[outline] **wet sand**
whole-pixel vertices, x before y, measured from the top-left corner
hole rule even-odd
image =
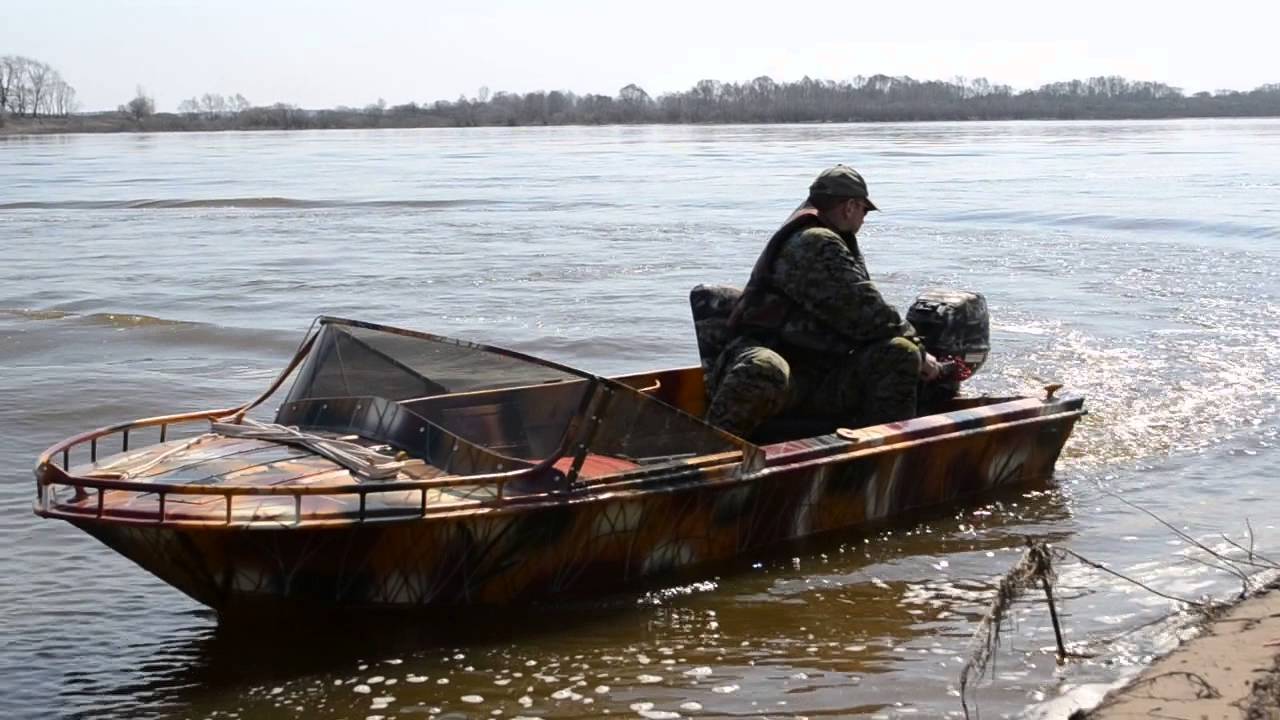
[[[1140,718],[1230,719],[1267,720],[1280,719],[1280,590],[1273,584],[1268,591],[1245,600],[1206,621],[1203,633],[1154,663],[1129,684],[1109,694],[1096,709],[1071,716],[1083,720],[1125,720]]]

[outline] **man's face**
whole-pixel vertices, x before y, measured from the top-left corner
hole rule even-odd
[[[850,199],[840,205],[837,217],[840,230],[856,234],[860,229],[864,222],[868,207],[865,201],[860,199]]]

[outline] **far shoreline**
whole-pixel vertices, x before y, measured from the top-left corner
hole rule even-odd
[[[9,118],[0,127],[0,138],[13,138],[78,135],[140,135],[145,134],[295,132],[342,130],[452,130],[485,129],[643,127],[825,126],[844,125],[903,125],[1059,122],[1063,123],[1106,122],[1152,122],[1194,120],[1280,120],[1280,113],[1272,114],[1196,114],[1156,116],[1092,116],[1058,117],[1054,116],[957,118],[766,121],[738,120],[688,122],[645,121],[641,122],[574,122],[457,124],[429,123],[326,124],[321,126],[287,126],[259,125],[244,127],[215,123],[202,123],[197,126],[164,122],[152,123],[127,120],[123,122],[103,122],[78,116],[65,120]],[[167,114],[153,116],[162,120]]]
[[[1165,83],[1104,76],[1050,83],[1033,90],[1019,90],[981,78],[942,81],[878,74],[839,81],[804,79],[782,83],[764,75],[745,82],[699,81],[689,90],[652,96],[633,82],[619,89],[616,96],[559,90],[516,93],[480,88],[475,97],[390,105],[383,98],[362,108],[342,106],[312,110],[284,102],[256,106],[239,93],[229,96],[210,93],[180,101],[175,112],[157,112],[155,99],[139,86],[134,97],[114,110],[79,112],[72,87],[56,97],[38,94],[34,84],[0,96],[0,136],[88,133],[480,127],[734,125],[1042,121],[1105,121],[1280,117],[1280,83],[1263,84],[1249,91],[1223,90],[1190,94]],[[33,67],[46,67],[27,58],[13,58]]]

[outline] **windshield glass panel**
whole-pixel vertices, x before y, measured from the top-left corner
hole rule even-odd
[[[444,432],[509,457],[537,461],[557,455],[572,419],[578,413],[593,382],[589,376],[527,359],[506,351],[450,339],[327,320],[276,419],[282,424],[317,423],[321,406],[309,401],[373,397],[393,401]],[[342,405],[333,404],[325,410],[324,423],[329,425],[348,421],[328,416]]]
[[[567,454],[613,469],[684,461],[698,456],[744,449],[745,443],[635,389],[622,384],[504,350],[439,337],[327,318],[277,418],[278,423],[374,437],[434,463],[454,446],[475,446],[492,455],[472,463],[478,468],[553,460]]]

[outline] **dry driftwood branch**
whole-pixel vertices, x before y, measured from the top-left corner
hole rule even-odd
[[[1251,561],[1254,556],[1254,549],[1255,545],[1254,541],[1255,537],[1253,528],[1249,519],[1246,515],[1245,522],[1249,537],[1249,543],[1248,556]],[[1267,558],[1261,558],[1265,560]]]
[[[1053,583],[1054,574],[1049,546],[1045,543],[1028,539],[1028,550],[1020,560],[999,582],[995,598],[990,609],[980,622],[973,638],[973,649],[970,658],[961,671],[960,682],[961,704],[967,719],[970,713],[965,695],[970,682],[978,682],[985,676],[993,660],[1006,616],[1013,603],[1024,593],[1040,584],[1047,588]]]
[[[1243,586],[1242,595],[1248,595],[1250,576],[1236,565],[1240,560],[1230,558],[1207,546],[1189,534],[1165,520],[1152,511],[1128,500],[1117,493],[1103,488],[1098,488],[1101,492],[1124,504],[1149,516],[1171,531],[1181,539],[1211,556],[1225,563],[1227,567],[1218,567],[1237,576],[1241,581]],[[1243,564],[1258,566],[1250,560]],[[1210,567],[1217,567],[1211,564]]]
[[[1133,584],[1161,597],[1201,608],[1211,607],[1209,603],[1174,596],[1154,589],[1144,583],[1087,558],[1069,549],[1051,547],[1046,543],[1028,538],[1028,550],[1015,566],[1001,579],[990,609],[980,622],[972,641],[973,648],[970,658],[961,671],[960,682],[961,703],[966,719],[970,717],[967,696],[968,687],[985,677],[994,660],[1004,622],[1011,606],[1027,591],[1039,585],[1044,590],[1049,606],[1060,662],[1069,657],[1081,657],[1066,650],[1053,598],[1052,586],[1056,578],[1052,557],[1071,558]]]
[[[1074,551],[1064,548],[1055,548],[1055,552],[1071,557],[1084,564],[1112,575],[1120,579],[1135,585],[1160,597],[1201,608],[1211,607],[1212,603],[1175,596],[1157,590],[1142,582],[1087,558]]]
[[[1197,699],[1213,699],[1222,697],[1220,691],[1212,685],[1202,676],[1194,672],[1182,671],[1170,671],[1139,680],[1133,683],[1132,689],[1155,685],[1160,680],[1172,677],[1178,677],[1183,678],[1194,687]],[[1168,700],[1173,699],[1154,695],[1149,693],[1146,697]]]
[[[971,657],[961,671],[960,682],[961,704],[966,718],[970,717],[967,696],[969,685],[980,681],[993,665],[1003,625],[1010,608],[1022,594],[1040,584],[1045,592],[1057,643],[1059,663],[1068,657],[1087,657],[1066,651],[1053,597],[1053,584],[1056,578],[1052,560],[1070,558],[1129,583],[1160,597],[1194,607],[1203,612],[1210,612],[1222,604],[1211,599],[1197,600],[1168,594],[1067,548],[1052,547],[1045,543],[1027,538],[1028,550],[1015,566],[1001,579],[990,609],[980,622],[973,636]],[[1254,531],[1249,519],[1245,519],[1249,540],[1248,548],[1221,533],[1222,538],[1233,547],[1245,553],[1246,559],[1233,558],[1209,547],[1152,512],[1104,488],[1098,488],[1101,492],[1151,517],[1190,545],[1208,554],[1215,562],[1187,554],[1188,559],[1215,569],[1228,572],[1241,579],[1244,587],[1242,595],[1247,595],[1254,576],[1245,572],[1240,566],[1280,571],[1280,564],[1256,552]]]
[[[1224,533],[1220,535],[1225,541],[1234,547],[1246,553],[1248,561],[1237,561],[1253,567],[1259,567],[1265,569],[1280,570],[1280,564],[1273,560],[1255,551],[1253,531],[1246,518],[1246,524],[1249,529],[1249,545],[1247,548],[1238,542],[1232,539]]]

